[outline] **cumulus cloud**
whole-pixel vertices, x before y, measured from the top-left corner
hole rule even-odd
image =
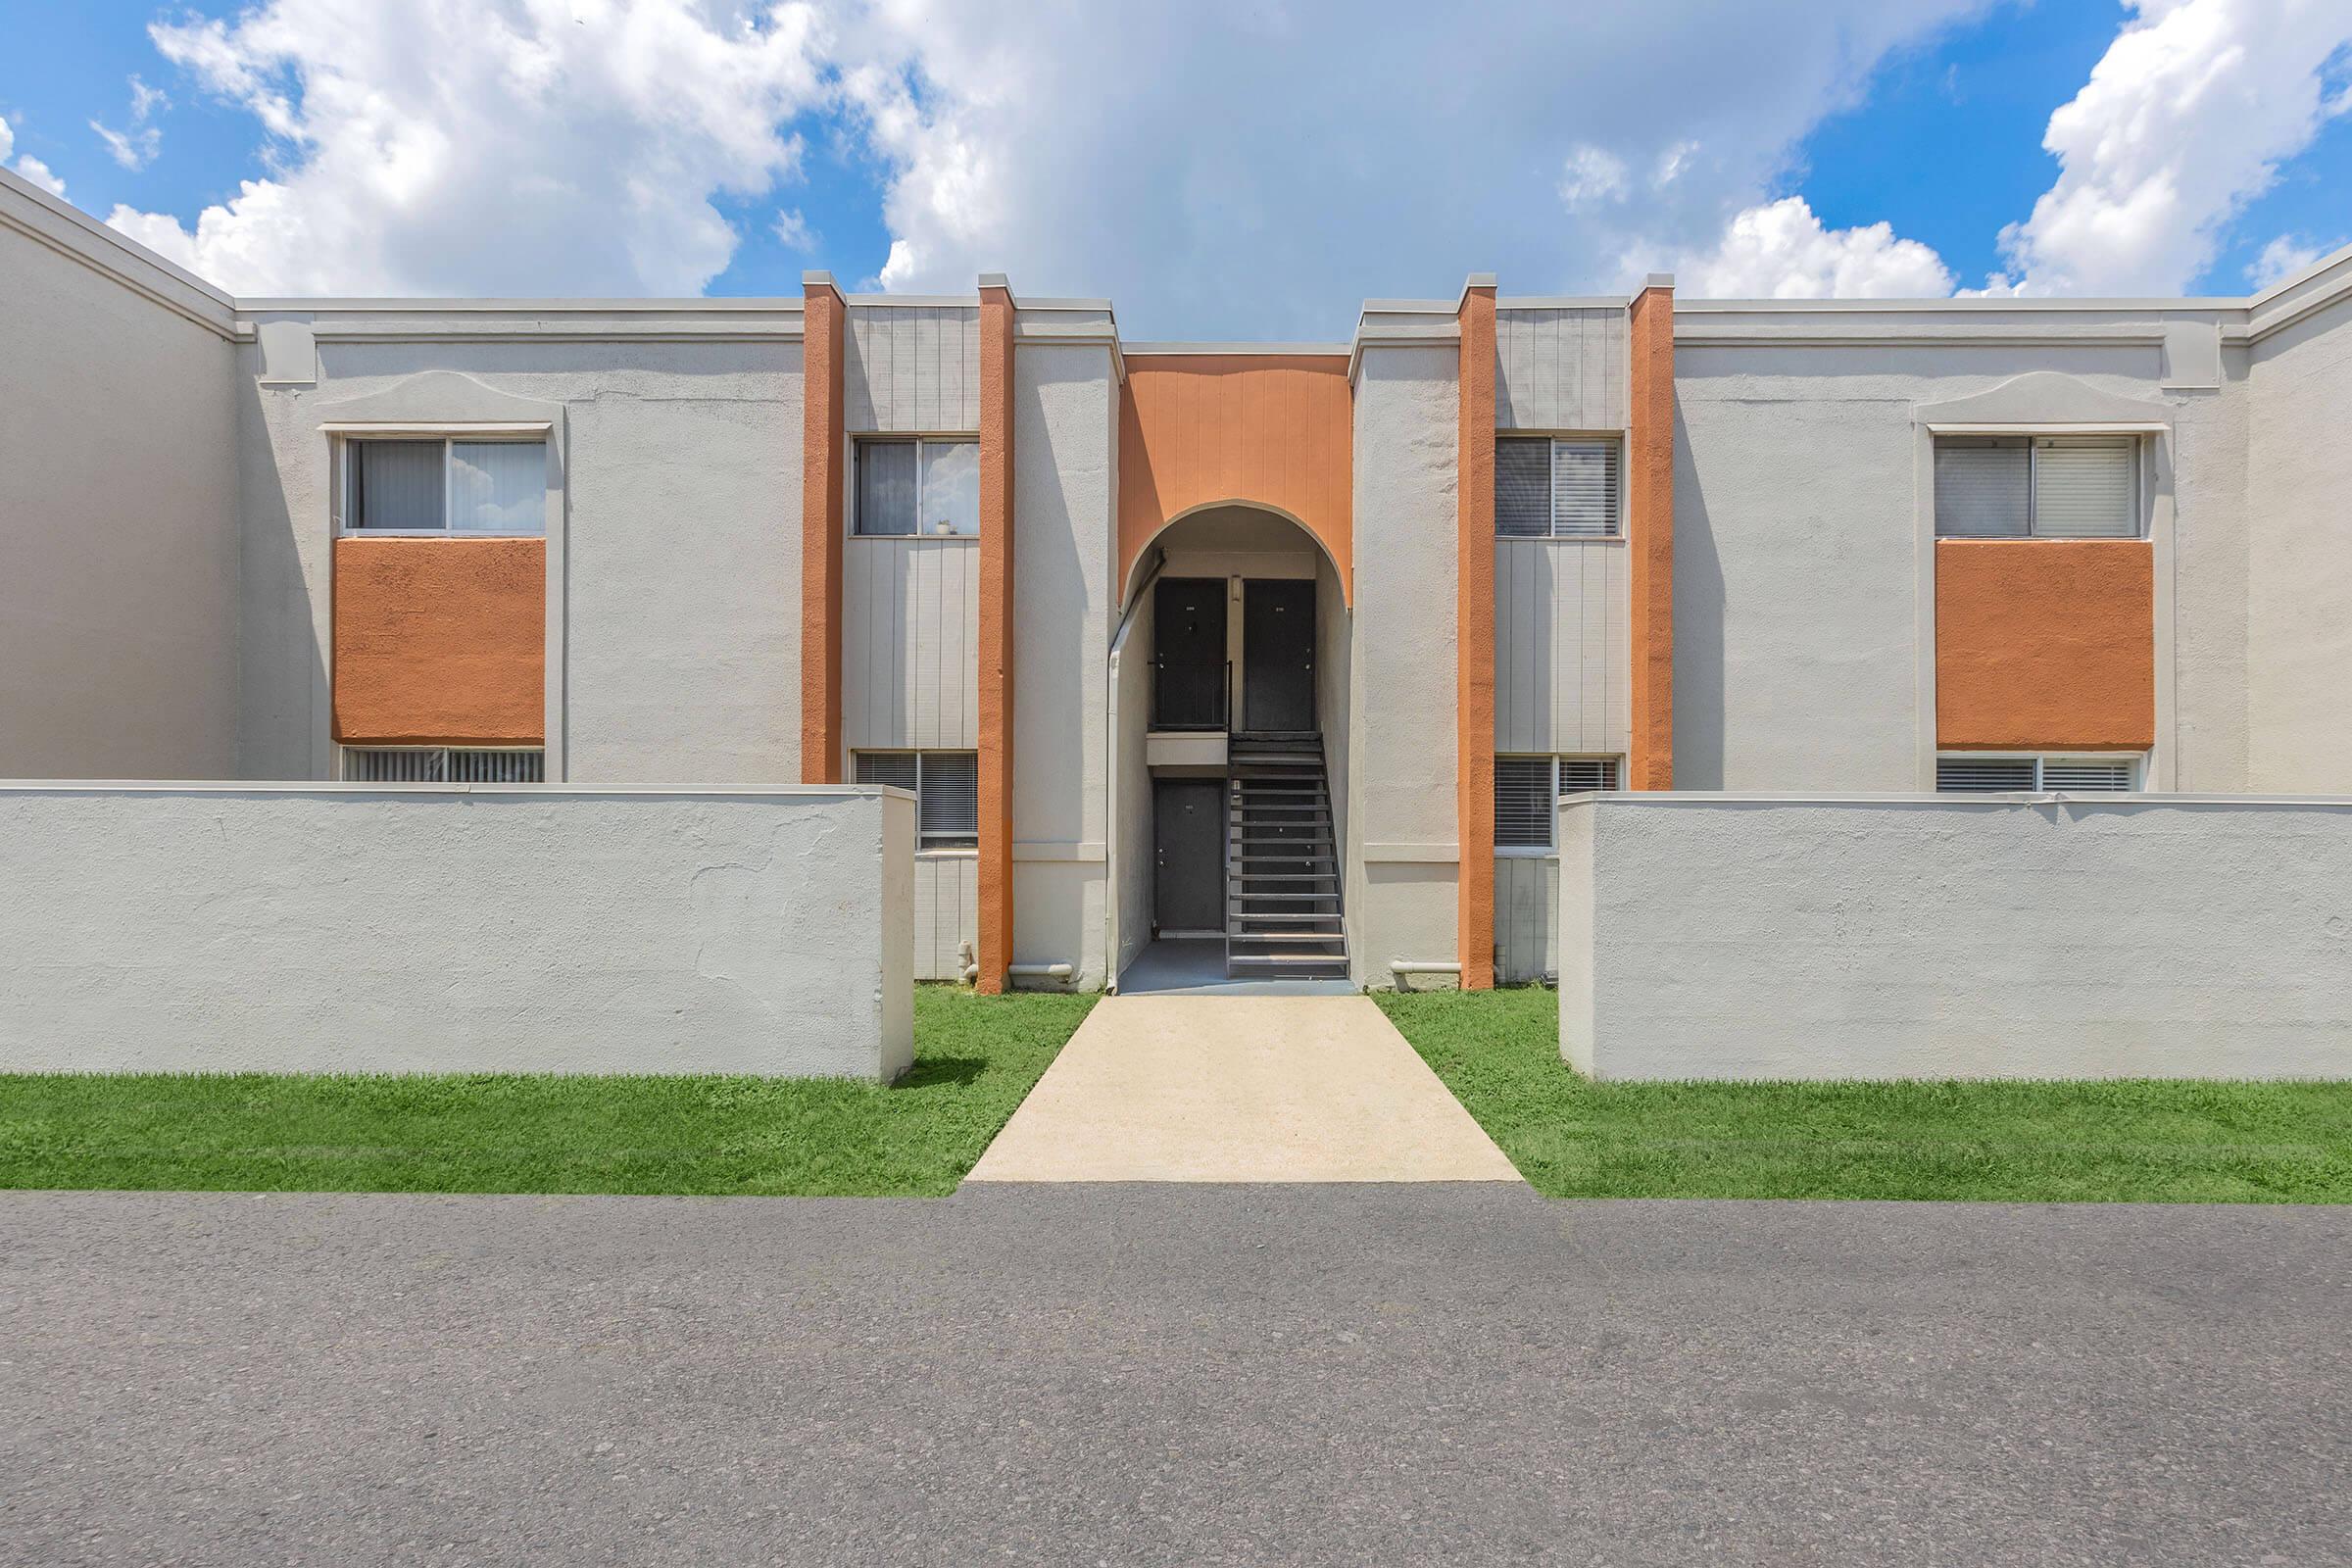
[[[121,129],[113,128],[94,119],[88,123],[107,147],[111,157],[124,169],[136,172],[149,165],[161,150],[162,128],[150,122],[156,113],[169,107],[169,100],[163,92],[148,85],[135,74],[128,80],[132,91],[131,112],[127,127]]]
[[[65,182],[56,176],[44,163],[28,154],[16,158],[14,169],[21,176],[54,196],[64,198],[66,191]],[[0,164],[6,164],[14,151],[15,128],[6,119],[0,119]]]
[[[253,113],[271,139],[267,170],[186,226],[171,216],[118,207],[108,221],[219,284],[240,293],[670,294],[697,292],[728,264],[739,237],[713,199],[762,193],[797,171],[803,149],[790,124],[823,97],[821,17],[804,5],[777,5],[754,13],[711,0],[426,0],[391,7],[374,0],[268,0],[228,22],[193,17],[150,28],[156,47],[204,88]]]
[[[1571,212],[1598,202],[1621,200],[1627,195],[1629,171],[1624,161],[1603,148],[1589,144],[1580,144],[1572,149],[1564,163],[1557,194]]]
[[[1987,282],[1995,293],[2166,295],[2182,292],[2210,266],[2229,220],[2274,182],[2279,163],[2309,146],[2327,118],[2352,109],[2352,90],[2329,89],[2352,36],[2352,9],[2339,0],[2132,0],[2136,14],[2119,33],[2077,97],[2051,115],[2043,144],[2062,171],[2026,220],[2002,231],[2005,271]]]
[[[2280,235],[2271,240],[2245,270],[2246,280],[2259,292],[2312,266],[2328,253],[2328,248],[2304,243],[2294,235]]]
[[[1954,279],[1935,250],[1920,242],[1896,237],[1887,222],[1838,229],[1827,228],[1802,197],[1792,196],[1738,213],[1714,247],[1681,254],[1674,262],[1678,288],[1689,295],[1719,298],[1932,297],[1950,293]]]
[[[821,243],[821,236],[810,225],[802,212],[796,208],[779,210],[774,218],[773,231],[780,243],[790,250],[804,254],[813,254]]]

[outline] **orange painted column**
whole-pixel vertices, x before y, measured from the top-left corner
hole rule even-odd
[[[980,360],[978,689],[977,990],[987,995],[1004,991],[1013,949],[1012,830],[1013,614],[1013,478],[1012,422],[1014,307],[1008,286],[1000,275],[986,274],[980,286]]]
[[[1458,845],[1457,954],[1463,990],[1489,990],[1494,986],[1495,644],[1494,566],[1495,558],[1494,465],[1496,371],[1495,333],[1496,289],[1492,278],[1473,277],[1457,308],[1459,332],[1457,514],[1457,830]]]
[[[801,780],[810,784],[844,782],[843,660],[842,626],[845,543],[844,466],[847,459],[844,419],[845,302],[828,275],[813,272],[805,279],[802,541]]]
[[[1629,316],[1630,417],[1628,452],[1628,546],[1630,550],[1631,735],[1629,744],[1628,788],[1664,791],[1673,787],[1674,339],[1672,279],[1655,277],[1634,300]]]

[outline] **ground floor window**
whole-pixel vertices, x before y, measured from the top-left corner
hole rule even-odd
[[[964,751],[906,752],[861,751],[854,754],[854,782],[865,785],[890,785],[910,790],[917,798],[918,851],[968,850],[977,848],[977,753]]]
[[[1941,793],[2059,792],[2129,792],[2139,788],[2140,758],[2115,754],[2084,756],[1965,753],[1939,756],[1936,760],[1936,790]]]
[[[1495,849],[1548,853],[1554,846],[1554,827],[1558,798],[1571,793],[1612,790],[1618,788],[1618,759],[1611,757],[1566,756],[1497,756],[1495,765]]]
[[[476,783],[491,784],[539,783],[544,781],[544,751],[538,748],[348,747],[342,752],[346,781],[396,783]]]

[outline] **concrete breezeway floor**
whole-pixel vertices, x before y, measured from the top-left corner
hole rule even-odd
[[[1372,1002],[1361,996],[1122,996],[1099,1003],[970,1173],[968,1182],[1519,1182],[1514,1166]]]

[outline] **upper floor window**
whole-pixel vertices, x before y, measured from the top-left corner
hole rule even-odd
[[[1495,530],[1502,537],[1610,537],[1620,533],[1619,443],[1609,438],[1502,437],[1495,442]]]
[[[544,783],[544,749],[537,748],[352,747],[343,749],[345,778],[352,781],[389,783]]]
[[[2056,792],[2129,792],[2138,788],[2139,757],[2109,754],[2080,757],[1963,753],[1940,755],[1936,760],[1936,790],[1941,793]]]
[[[857,478],[854,532],[867,536],[976,536],[979,531],[979,445],[969,439],[877,438],[858,440],[856,450]]]
[[[968,850],[977,847],[977,754],[973,752],[859,752],[854,754],[855,782],[861,785],[893,785],[912,791],[917,797],[918,850]]]
[[[1942,537],[2134,538],[2139,536],[2139,442],[2132,436],[1937,436],[1935,454],[1936,532]]]
[[[372,532],[461,532],[477,534],[543,535],[547,496],[545,441],[430,439],[356,439],[348,443],[345,528]]]

